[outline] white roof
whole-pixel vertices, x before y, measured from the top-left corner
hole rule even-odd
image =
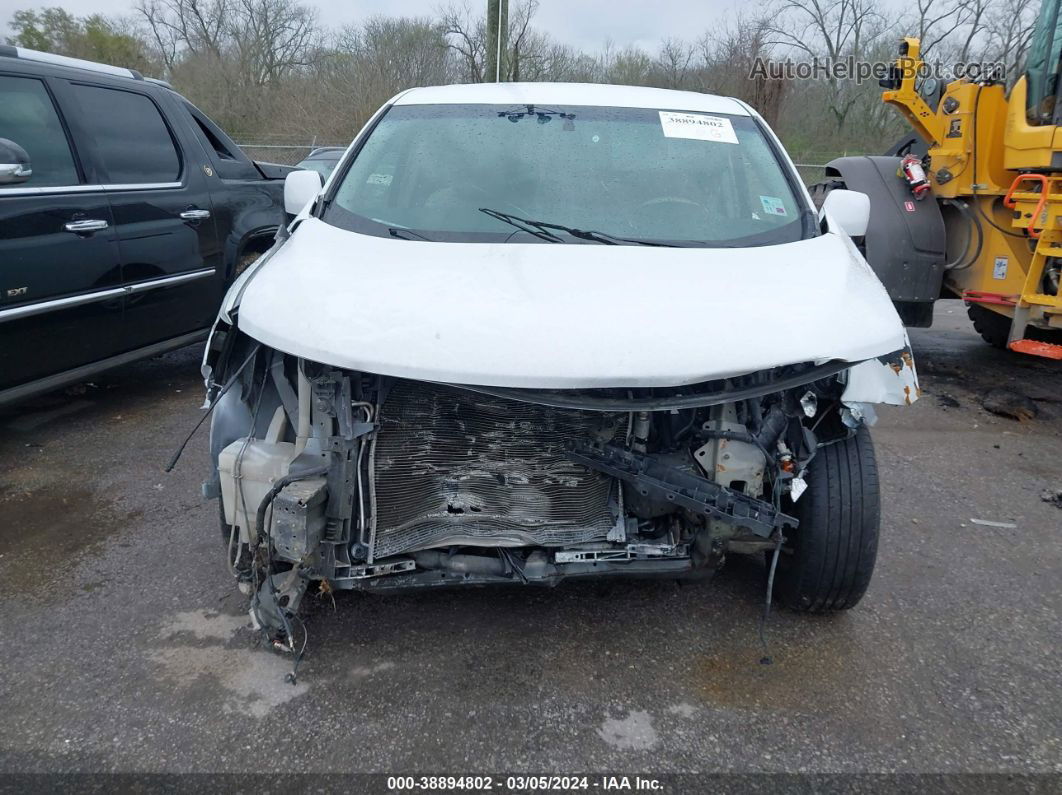
[[[394,99],[395,105],[450,104],[541,104],[601,106],[678,110],[749,115],[743,104],[732,98],[694,92],[642,87],[579,83],[519,83],[507,82],[451,85],[410,89]]]

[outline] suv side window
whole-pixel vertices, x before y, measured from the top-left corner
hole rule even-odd
[[[206,121],[188,107],[189,111],[200,133],[219,159],[233,161],[237,159],[222,140],[220,135],[206,123]]]
[[[29,156],[32,175],[26,182],[13,184],[0,184],[0,191],[6,188],[27,188],[77,185],[80,180],[68,139],[54,104],[43,82],[37,78],[0,76],[0,137],[7,138],[25,149]]]
[[[221,179],[260,179],[261,175],[256,168],[233,141],[215,124],[190,103],[182,98],[183,105],[191,117],[194,130],[212,158],[214,168]]]
[[[169,129],[154,102],[144,95],[128,91],[73,83],[70,89],[80,108],[80,126],[91,139],[109,184],[171,183],[179,180],[181,168],[179,156]]]

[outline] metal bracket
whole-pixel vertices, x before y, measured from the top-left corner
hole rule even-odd
[[[588,562],[618,562],[640,559],[652,558],[665,559],[684,559],[689,558],[689,548],[687,544],[672,545],[662,544],[631,543],[620,549],[586,550],[561,550],[554,553],[554,562],[558,564]]]
[[[416,566],[415,560],[407,559],[380,562],[375,564],[351,566],[348,578],[353,580],[371,578],[414,570]]]
[[[350,431],[352,435],[350,437],[338,436],[332,436],[325,440],[324,445],[325,450],[332,452],[341,452],[345,450],[350,446],[350,442],[358,438],[369,434],[376,430],[377,427],[375,423],[355,422],[351,424]]]
[[[566,454],[571,460],[613,476],[631,484],[643,496],[663,499],[700,514],[748,529],[757,535],[766,538],[770,537],[776,528],[786,526],[797,527],[798,520],[777,510],[771,504],[660,462],[652,456],[630,452],[612,444],[597,447],[577,440]]]
[[[296,393],[284,373],[284,354],[278,351],[274,351],[269,368],[273,382],[293,428],[298,427],[298,402]]]

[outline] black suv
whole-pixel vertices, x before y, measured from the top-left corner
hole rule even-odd
[[[0,45],[0,405],[84,379],[102,370],[203,339],[213,321],[226,287],[239,268],[271,246],[277,229],[284,221],[283,178],[291,168],[251,162],[215,124],[168,86],[125,69]]]

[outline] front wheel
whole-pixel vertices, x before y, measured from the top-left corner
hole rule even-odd
[[[788,607],[801,612],[820,613],[849,609],[860,601],[870,582],[876,559],[880,519],[880,490],[875,456],[868,428],[861,426],[853,436],[820,449],[806,472],[807,489],[792,508],[800,527],[790,531],[779,558],[774,591],[777,598]]]

